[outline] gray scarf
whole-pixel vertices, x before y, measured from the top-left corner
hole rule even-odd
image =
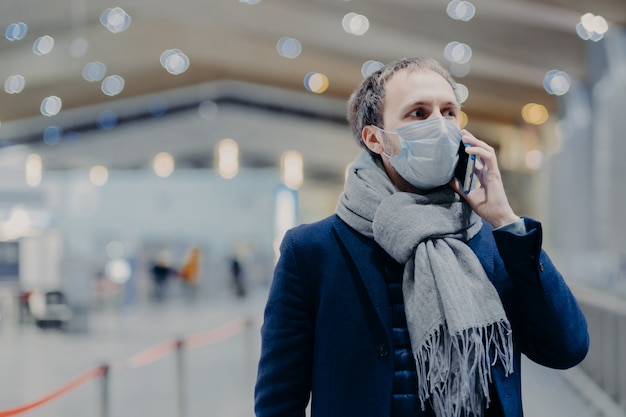
[[[504,367],[507,375],[513,371],[511,330],[499,297],[476,256],[467,243],[482,228],[482,221],[451,188],[445,187],[426,195],[399,192],[369,154],[364,150],[350,167],[344,190],[337,205],[337,215],[359,233],[372,238],[398,262],[404,264],[403,289],[407,324],[418,375],[418,393],[423,409],[428,399],[438,417],[482,416],[489,400],[490,367],[499,360]],[[493,356],[493,364],[490,359],[490,352]]]

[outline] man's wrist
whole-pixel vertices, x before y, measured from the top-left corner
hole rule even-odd
[[[490,223],[494,229],[498,229],[516,222],[520,220],[520,216],[517,216],[515,213],[511,212],[511,213],[505,216],[499,218]]]
[[[508,232],[518,236],[524,236],[527,232],[525,224],[524,219],[518,216],[517,220],[510,223],[506,224],[494,229],[494,231],[499,231]]]

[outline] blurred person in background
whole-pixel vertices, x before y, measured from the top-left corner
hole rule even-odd
[[[200,266],[200,249],[196,247],[192,247],[183,265],[178,272],[178,273],[183,283],[183,295],[187,301],[193,301],[195,298],[199,276]]]
[[[158,254],[154,263],[150,269],[152,275],[153,285],[153,297],[154,301],[161,302],[165,300],[166,293],[166,289],[168,278],[177,272],[170,266],[170,255],[168,251],[163,251]]]
[[[241,262],[238,255],[236,253],[231,256],[229,263],[232,284],[234,288],[235,293],[238,298],[243,298],[246,294],[246,287],[245,287]]]
[[[362,151],[352,163],[334,215],[312,224],[297,226],[285,235],[265,310],[261,350],[255,394],[256,417],[303,416],[309,403],[312,417],[438,417],[523,416],[521,392],[521,354],[546,367],[564,369],[577,365],[587,354],[589,343],[586,320],[569,288],[542,248],[542,227],[539,221],[517,215],[508,203],[494,149],[459,126],[460,103],[453,78],[437,61],[429,58],[407,58],[391,63],[367,77],[353,93],[348,104],[348,120]],[[480,184],[466,194],[453,176],[458,161],[461,141],[477,162],[475,173]]]

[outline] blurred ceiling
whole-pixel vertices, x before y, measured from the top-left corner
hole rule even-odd
[[[237,105],[244,116],[246,106],[276,109],[281,99],[269,91],[286,90],[285,102],[293,105],[292,116],[314,121],[319,118],[341,125],[345,100],[362,79],[361,67],[368,60],[387,62],[407,55],[430,55],[447,65],[443,52],[447,44],[456,40],[472,47],[471,72],[456,79],[469,88],[469,98],[463,105],[471,120],[508,125],[520,124],[522,106],[529,102],[539,103],[556,112],[556,97],[547,93],[542,86],[546,72],[553,69],[565,71],[574,79],[585,79],[587,68],[587,44],[575,33],[582,14],[589,12],[606,17],[610,25],[626,25],[626,2],[618,0],[475,0],[476,14],[469,22],[450,19],[446,12],[447,0],[210,0],[119,0],[115,3],[84,0],[12,0],[0,2],[0,29],[4,32],[11,23],[24,22],[29,26],[25,39],[14,41],[0,38],[0,82],[17,73],[25,77],[25,88],[18,94],[0,93],[0,142],[15,144],[41,138],[41,129],[47,124],[89,125],[90,113],[80,112],[80,108],[126,108],[127,114],[140,97],[174,90],[182,108],[200,100],[197,87],[215,84],[242,87],[234,81],[269,87],[267,93],[271,98],[264,100],[264,90],[255,90],[254,99],[239,93],[213,91],[204,97]],[[94,162],[96,154],[101,163],[137,168],[138,162],[122,155],[154,147],[154,136],[128,130],[125,139],[129,147],[128,152],[93,141],[78,155],[69,155],[62,161],[62,152],[56,151],[57,168],[73,167]],[[87,82],[82,77],[84,65],[98,60],[106,65],[108,74],[120,75],[125,81],[123,92],[113,98],[102,93],[99,82]],[[102,11],[119,6],[133,19],[128,29],[118,33],[109,32],[100,22]],[[159,58],[166,49],[179,49],[189,58],[190,66],[183,74],[172,75],[162,67]],[[350,11],[369,18],[369,30],[361,36],[345,33],[341,20]],[[329,78],[329,88],[320,95],[304,90],[303,79],[311,71],[321,72]],[[295,38],[302,44],[302,53],[294,60],[277,54],[277,41],[284,36]],[[63,111],[54,117],[41,117],[40,104],[48,95],[62,98]],[[172,152],[185,153],[190,161],[201,153],[193,148],[194,143],[175,139],[170,135],[167,139]],[[33,42],[44,34],[54,38],[54,49],[48,55],[33,54]],[[261,142],[286,140],[260,122],[254,129],[257,136],[268,135]],[[72,56],[70,46],[77,37],[86,40],[89,48],[80,57]],[[186,121],[186,135],[206,135],[206,124]],[[263,159],[263,149],[258,149],[256,159]],[[313,133],[299,139],[314,140]],[[276,150],[267,145],[268,153]]]

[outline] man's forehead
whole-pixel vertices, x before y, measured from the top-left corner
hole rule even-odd
[[[405,68],[396,72],[388,79],[386,87],[385,102],[389,99],[398,100],[405,102],[415,103],[423,101],[447,101],[458,104],[452,87],[448,81],[441,75],[436,72],[429,69],[417,68]]]

